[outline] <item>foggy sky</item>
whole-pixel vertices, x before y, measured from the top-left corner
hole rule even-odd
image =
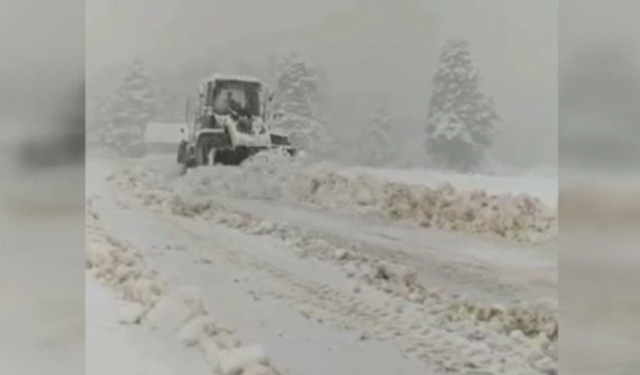
[[[90,75],[117,62],[141,56],[169,72],[177,72],[187,64],[215,59],[265,64],[268,54],[281,50],[297,50],[327,71],[333,95],[344,95],[357,102],[367,102],[381,96],[391,100],[414,124],[423,121],[430,92],[430,82],[441,43],[449,37],[464,37],[471,41],[474,57],[480,68],[483,86],[495,99],[504,121],[496,151],[504,158],[537,163],[556,164],[557,136],[558,0],[397,0],[393,2],[375,0],[87,0],[87,70]]]

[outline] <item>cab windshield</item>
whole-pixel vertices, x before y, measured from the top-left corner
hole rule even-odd
[[[232,108],[238,108],[242,112],[250,116],[258,117],[261,115],[260,100],[260,85],[252,83],[228,81],[218,81],[214,87],[210,87],[210,93],[209,98],[212,98],[212,103],[208,103],[214,108],[215,112],[219,114],[228,114]],[[233,100],[234,104],[230,104]]]

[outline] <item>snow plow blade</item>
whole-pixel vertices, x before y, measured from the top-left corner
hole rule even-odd
[[[285,151],[291,156],[296,156],[297,152],[297,151],[291,144],[288,138],[288,137],[275,134],[271,134],[271,141],[273,148],[279,148]]]

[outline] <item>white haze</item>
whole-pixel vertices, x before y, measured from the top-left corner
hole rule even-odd
[[[326,71],[333,108],[332,123],[335,128],[352,133],[361,128],[380,100],[385,100],[391,105],[398,120],[398,126],[406,134],[407,144],[401,145],[416,163],[420,162],[422,130],[427,115],[431,79],[441,43],[449,37],[465,37],[472,43],[474,56],[482,75],[484,89],[494,97],[504,121],[493,153],[502,163],[531,168],[554,166],[557,162],[558,104],[557,89],[557,39],[558,5],[556,0],[490,0],[474,1],[452,0],[294,0],[87,0],[87,70],[90,77],[99,75],[101,71],[136,57],[143,57],[167,76],[181,94],[187,94],[195,88],[195,80],[207,70],[248,70],[252,73],[263,74],[270,55],[283,51],[296,51]]]

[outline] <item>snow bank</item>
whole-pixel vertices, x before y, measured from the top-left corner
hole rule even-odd
[[[177,331],[191,320],[196,318],[205,314],[204,308],[198,302],[201,300],[196,300],[196,304],[187,294],[177,290],[173,290],[154,304],[144,318],[144,322],[151,327],[166,327]]]
[[[420,302],[434,295],[443,298],[438,292],[419,284],[417,271],[408,266],[377,259],[373,256],[334,246],[322,239],[316,238],[288,225],[269,222],[241,212],[235,211],[217,204],[206,198],[190,198],[164,193],[158,197],[158,191],[148,190],[138,195],[147,207],[161,211],[186,217],[213,221],[252,235],[275,235],[287,241],[299,255],[337,263],[349,277],[359,279],[388,293],[415,302]],[[522,332],[526,337],[533,338],[543,334],[551,341],[557,339],[557,306],[534,304],[517,304],[506,307],[487,306],[481,303],[461,300],[452,300],[449,307],[451,319],[469,319],[494,325],[494,329],[506,334],[516,331]]]
[[[84,373],[94,375],[112,375],[116,373],[120,375],[171,375],[185,371],[195,374],[210,374],[205,362],[193,357],[179,355],[168,357],[157,357],[175,348],[172,342],[157,341],[159,336],[146,334],[142,335],[137,331],[133,333],[123,326],[118,326],[119,313],[118,306],[122,302],[112,296],[109,290],[98,284],[94,277],[88,276],[85,283],[86,293],[86,308],[85,369]],[[75,372],[66,372],[70,374]]]
[[[140,166],[124,172],[118,176],[120,185],[130,190],[136,189],[134,180],[144,184],[141,193],[150,189],[164,191],[175,199],[223,195],[239,198],[271,200],[353,214],[373,215],[392,221],[402,221],[428,227],[494,236],[520,242],[536,243],[547,241],[557,235],[557,208],[528,193],[492,193],[496,188],[469,189],[468,183],[461,189],[451,183],[427,183],[411,184],[388,178],[384,171],[378,174],[346,172],[337,167],[310,164],[307,160],[287,157],[272,153],[260,153],[240,167],[198,168],[181,177],[173,170],[152,164]],[[478,180],[487,185],[500,185],[495,181]],[[501,189],[511,192],[511,187],[504,185]]]
[[[441,172],[423,169],[385,169],[381,168],[341,167],[338,173],[350,175],[370,175],[386,181],[400,183],[415,186],[431,186],[448,183],[463,191],[474,191],[483,190],[490,194],[526,194],[538,199],[548,206],[557,207],[558,201],[558,181],[557,174],[552,171],[533,171],[527,174],[502,176],[498,175],[469,175]]]
[[[495,373],[533,373],[530,368],[518,367],[517,364],[530,363],[532,367],[544,371],[557,369],[557,359],[553,360],[558,337],[558,307],[551,302],[517,303],[506,306],[497,306],[449,294],[421,283],[416,270],[410,266],[379,258],[375,254],[339,247],[289,225],[272,223],[216,204],[204,194],[196,195],[175,188],[179,182],[175,181],[161,189],[158,185],[149,187],[143,182],[164,181],[162,173],[147,171],[143,175],[125,174],[115,179],[134,192],[149,209],[201,220],[212,221],[251,235],[272,235],[282,238],[297,255],[335,264],[353,283],[354,293],[365,293],[367,287],[384,292],[392,299],[408,300],[411,304],[397,303],[404,309],[414,305],[425,311],[428,327],[443,327],[446,337],[438,337],[442,332],[436,329],[421,333],[437,342],[451,341],[450,351],[435,358],[443,368],[456,368],[466,362],[486,368],[496,368]],[[185,345],[199,345],[210,362],[215,362],[219,371],[235,372],[237,367],[229,364],[239,360],[236,349],[242,347],[229,332],[219,331],[207,323],[193,321],[184,324],[178,336]],[[261,351],[256,349],[250,361],[251,366],[242,373],[271,373],[262,360]],[[197,188],[204,189],[215,181],[210,170],[195,170],[190,177],[197,183],[203,183]],[[361,194],[355,201],[375,203],[377,191],[370,194]],[[347,204],[354,201],[350,193],[340,197]],[[233,168],[233,173],[246,171],[246,168]],[[362,185],[371,186],[378,180],[373,180]],[[338,191],[350,191],[341,184]],[[337,176],[338,185],[344,181],[342,176]],[[477,342],[486,342],[485,346],[473,344]],[[211,339],[211,332],[216,332],[215,339]],[[317,171],[308,171],[313,176]],[[464,340],[460,335],[469,335]],[[245,187],[239,188],[259,192]],[[223,168],[219,173],[227,173]],[[261,162],[254,159],[255,165]],[[180,188],[190,189],[189,185]],[[322,195],[318,194],[321,203]]]
[[[332,246],[325,241],[295,233],[286,235],[294,245],[302,249],[301,254],[321,260],[332,262],[341,267],[348,277],[360,280],[369,285],[373,285],[391,295],[421,304],[430,299],[436,299],[446,306],[447,319],[454,321],[471,321],[481,324],[490,324],[492,330],[506,335],[521,334],[526,337],[529,344],[548,346],[558,340],[558,307],[556,302],[544,300],[501,306],[489,305],[462,297],[452,298],[435,289],[419,283],[417,271],[409,266],[378,259],[373,255]],[[547,340],[540,343],[543,338]],[[285,231],[280,229],[280,234]]]
[[[249,346],[247,347],[238,348],[227,350],[223,350],[220,354],[220,368],[223,374],[228,375],[237,375],[246,374],[246,370],[251,369],[255,374],[258,366],[268,370],[269,361],[263,347],[259,346]]]
[[[302,254],[313,258],[332,262],[341,267],[348,277],[363,281],[366,284],[374,286],[388,294],[421,304],[428,300],[436,300],[445,306],[447,320],[453,321],[469,321],[490,326],[492,331],[507,335],[522,335],[527,344],[547,347],[558,339],[558,307],[555,301],[542,300],[531,302],[516,303],[506,306],[489,305],[485,303],[464,298],[464,296],[451,297],[434,288],[421,284],[418,279],[418,271],[407,265],[394,263],[387,260],[381,260],[372,255],[367,255],[354,251],[334,247],[323,241],[299,236],[293,243],[303,249]]]
[[[132,248],[129,244],[120,241],[105,233],[97,224],[97,215],[89,214],[86,226],[86,266],[94,275],[98,281],[117,290],[125,300],[147,306],[154,304],[166,291],[166,285],[158,279],[156,272],[150,271],[145,267],[142,259]]]
[[[536,198],[526,194],[513,195],[509,194],[490,194],[484,190],[465,191],[459,190],[449,183],[432,187],[390,182],[365,174],[352,176],[329,170],[320,169],[299,174],[295,187],[298,200],[331,209],[374,213],[387,219],[411,222],[423,226],[482,234],[488,234],[521,242],[542,242],[555,236],[557,232],[557,212]]]
[[[180,330],[178,334],[178,339],[184,346],[193,346],[197,345],[207,337],[216,333],[216,324],[212,317],[205,315],[196,317],[186,323]]]
[[[183,287],[171,288],[159,278],[158,273],[148,268],[141,257],[132,246],[116,239],[104,231],[99,224],[99,216],[93,211],[89,200],[86,230],[87,239],[86,254],[86,267],[95,276],[98,281],[116,290],[127,303],[121,308],[119,320],[123,324],[142,324],[152,327],[173,330],[176,334],[176,339],[183,345],[200,349],[214,372],[229,375],[251,374],[274,375],[279,373],[270,365],[265,349],[258,345],[244,345],[233,336],[233,332],[217,325],[214,318],[207,312],[200,292],[197,288]]]

